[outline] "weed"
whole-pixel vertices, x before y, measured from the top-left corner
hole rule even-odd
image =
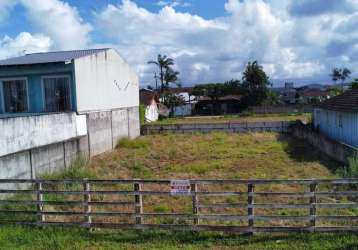
[[[79,157],[79,158],[72,162],[70,166],[63,170],[58,171],[56,172],[44,174],[41,177],[42,179],[49,180],[49,179],[54,180],[76,179],[92,178],[96,177],[87,166],[88,160],[84,157]]]

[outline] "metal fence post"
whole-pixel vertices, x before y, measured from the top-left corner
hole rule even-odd
[[[195,216],[197,216],[199,212],[198,209],[198,201],[199,203],[198,197],[196,193],[198,190],[197,184],[193,183],[192,185],[191,183],[191,192],[193,193],[192,200],[192,207],[193,215]],[[199,223],[199,219],[196,217],[195,217],[193,221],[194,225],[198,225]]]
[[[43,192],[42,194],[43,187],[41,182],[40,181],[36,183],[37,189],[37,223],[41,225],[44,221],[45,223],[45,215],[43,213],[44,208],[43,201]]]
[[[316,224],[316,201],[317,203],[316,195],[316,191],[317,185],[315,182],[310,184],[310,194],[311,192],[310,201],[310,228],[311,226],[314,231]]]
[[[248,202],[248,224],[250,232],[251,233],[253,233],[254,221],[254,206],[253,208],[254,202],[254,184],[249,183],[248,186],[248,198],[247,196]]]
[[[92,219],[91,215],[90,215],[92,208],[91,210],[91,206],[89,203],[91,202],[90,185],[90,184],[87,179],[85,179],[83,184],[84,196],[84,209],[85,217],[84,215],[85,222],[87,227],[91,227]]]
[[[143,212],[143,204],[142,195],[140,194],[135,194],[135,224],[143,224],[143,219],[141,215]],[[134,192],[141,192],[142,190],[142,185],[139,183],[134,183]]]

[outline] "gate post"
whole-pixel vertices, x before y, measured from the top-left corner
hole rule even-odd
[[[143,206],[142,195],[140,194],[135,194],[135,224],[143,224],[143,219],[141,215],[143,212]],[[142,190],[142,185],[139,183],[134,183],[134,192],[141,192]]]
[[[310,185],[310,194],[311,192],[310,199],[310,215],[309,213],[310,219],[310,224],[311,230],[313,230],[314,232],[316,225],[316,201],[317,203],[316,194],[316,190],[317,186],[316,182],[312,182]]]
[[[192,207],[193,215],[195,216],[197,216],[199,212],[198,209],[198,197],[196,193],[198,190],[197,184],[193,183],[192,185],[191,183],[191,191],[193,195],[192,198]],[[200,220],[196,217],[195,217],[193,221],[194,225],[198,225]]]
[[[39,181],[36,183],[37,193],[37,223],[41,225],[44,221],[45,223],[45,215],[43,213],[44,208],[43,201],[43,192],[42,194],[43,187],[41,181]]]
[[[90,184],[87,179],[85,179],[83,184],[84,196],[84,211],[85,217],[84,215],[86,226],[90,228],[91,227],[92,219],[91,215],[90,215],[92,208],[91,210],[91,206],[89,203],[91,202],[90,185]]]
[[[254,220],[254,188],[254,184],[249,183],[248,186],[248,198],[247,196],[248,202],[248,225],[250,234],[253,234]]]

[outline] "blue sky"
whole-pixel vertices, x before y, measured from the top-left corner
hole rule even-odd
[[[277,87],[287,81],[293,81],[298,84],[311,83],[331,83],[328,74],[333,67],[348,67],[354,73],[352,77],[358,77],[358,0],[178,0],[0,0],[0,59],[32,52],[77,49],[97,47],[115,47],[140,75],[142,85],[152,84],[155,67],[146,64],[148,60],[154,59],[159,52],[175,59],[177,68],[181,73],[180,79],[184,85],[208,82],[219,82],[240,77],[247,61],[258,60]]]

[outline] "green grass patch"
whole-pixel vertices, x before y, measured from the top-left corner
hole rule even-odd
[[[136,149],[147,148],[148,146],[148,142],[146,139],[142,138],[134,139],[135,140],[128,138],[123,138],[119,140],[116,147],[117,149],[119,148]]]

